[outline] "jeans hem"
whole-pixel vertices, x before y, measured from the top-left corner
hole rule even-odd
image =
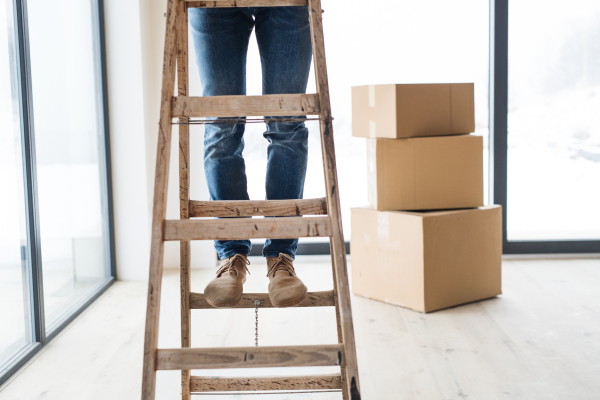
[[[247,250],[238,250],[232,249],[234,250],[229,250],[222,254],[219,254],[219,259],[222,260],[230,257],[234,255],[238,254],[242,255],[247,256],[250,254],[250,250],[246,249]]]
[[[276,252],[264,252],[263,250],[263,257],[278,257],[280,253],[283,253],[288,255],[293,259],[295,259],[295,254],[290,254],[286,252],[282,251]]]

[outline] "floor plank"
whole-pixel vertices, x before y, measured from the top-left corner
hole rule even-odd
[[[423,314],[356,296],[352,297],[363,399],[462,400],[466,398],[491,400],[502,399],[597,400],[600,386],[600,260],[596,260],[512,260],[503,262],[503,295],[497,298],[427,314]],[[146,284],[142,282],[117,282],[0,391],[0,399],[61,399],[138,399],[140,395]],[[328,308],[259,310],[259,340],[261,345],[326,344],[336,343],[334,312]],[[192,345],[199,347],[224,346],[251,346],[254,342],[254,310],[248,309],[192,310]],[[163,287],[159,347],[177,347],[179,343],[178,271],[166,271]],[[313,368],[194,371],[194,375],[250,376],[336,373],[336,367]],[[331,269],[329,263],[299,262],[296,269],[312,291],[331,290]],[[179,399],[179,371],[159,371],[157,383],[157,399]],[[253,258],[245,292],[266,292],[266,265],[258,258]],[[251,399],[306,399],[325,400],[342,399],[338,393],[274,395],[253,395]],[[195,269],[192,273],[192,289],[200,293],[215,271]],[[194,396],[194,398],[237,399],[241,396]]]

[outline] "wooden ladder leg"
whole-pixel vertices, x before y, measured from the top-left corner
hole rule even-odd
[[[167,21],[164,51],[164,60],[162,77],[161,104],[155,178],[154,199],[152,219],[151,246],[146,320],[145,331],[144,354],[142,386],[142,400],[154,400],[155,396],[156,376],[156,362],[158,338],[161,289],[164,255],[163,225],[166,215],[167,190],[171,144],[172,123],[171,114],[171,99],[173,95],[176,59],[175,58],[175,21],[177,13],[177,0],[169,0],[167,11]]]
[[[350,400],[360,400],[360,391],[353,325],[349,291],[344,238],[342,228],[333,134],[326,64],[322,23],[321,0],[309,0],[310,21],[317,92],[319,96],[321,110],[320,119],[320,127],[328,210],[331,220],[332,230],[331,245],[334,275],[334,289],[337,295],[336,309],[339,313],[339,320],[341,327],[341,332],[345,353],[345,384],[343,389]]]
[[[339,303],[338,294],[337,290],[338,290],[337,284],[334,281],[334,297],[336,320],[338,343],[343,344],[342,326],[341,324]],[[347,387],[346,382],[346,369],[344,366],[340,366],[340,371],[342,387],[342,392],[343,400],[349,400]],[[330,244],[333,277],[335,278],[336,274],[335,267],[334,255],[333,250]]]
[[[189,298],[191,290],[190,277],[190,241],[180,241],[180,286],[181,308],[181,348],[187,348],[191,346],[190,338],[191,334],[191,316]],[[188,96],[188,15],[186,2],[179,0],[178,5],[178,13],[176,22],[177,40],[177,66],[178,96]],[[189,128],[187,124],[190,118],[179,118],[179,183],[180,219],[189,219]],[[182,370],[181,377],[182,393],[182,400],[190,400],[190,370]]]

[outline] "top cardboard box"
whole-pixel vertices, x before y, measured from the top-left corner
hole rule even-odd
[[[352,87],[352,111],[353,115],[352,128],[353,136],[357,137],[378,138],[401,138],[465,134],[475,132],[474,109],[474,83],[453,83],[451,84],[397,84],[373,85]]]

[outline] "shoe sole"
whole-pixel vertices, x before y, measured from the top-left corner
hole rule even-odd
[[[232,307],[238,304],[240,301],[243,295],[243,292],[238,299],[234,302],[230,303],[224,303],[220,304],[212,302],[209,298],[205,296],[205,299],[210,306],[217,308],[221,308]]]
[[[293,307],[301,303],[307,297],[308,291],[306,291],[302,297],[298,299],[285,303],[278,304],[274,303],[272,299],[269,297],[273,306],[277,308]]]

